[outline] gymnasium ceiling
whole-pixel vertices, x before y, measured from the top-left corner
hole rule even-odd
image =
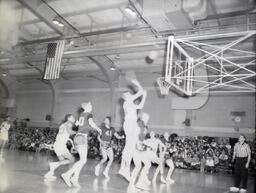
[[[255,30],[256,23],[255,10],[255,2],[250,0],[149,0],[50,0],[9,0],[1,2],[0,11],[0,29],[1,33],[0,42],[0,70],[2,74],[15,77],[18,81],[23,81],[41,78],[40,72],[44,67],[47,43],[62,39],[66,39],[66,44],[62,64],[62,79],[75,79],[86,75],[100,72],[99,65],[104,67],[110,74],[119,74],[129,70],[158,73],[162,74],[165,63],[167,37],[172,34],[176,38],[187,39],[197,39],[200,43],[209,44],[222,47],[238,38],[245,36],[247,31]],[[252,61],[255,56],[255,34],[235,46],[236,49],[249,51],[245,54],[241,52],[225,54],[231,61],[239,65],[246,65],[250,71],[255,72],[255,61]],[[193,57],[200,57],[200,52],[191,48],[186,49]],[[53,20],[57,20],[64,26],[54,25]],[[247,81],[254,85],[255,76]],[[235,69],[229,64],[227,68],[231,71]],[[109,70],[112,66],[117,70]],[[213,71],[207,73],[215,75]],[[216,61],[211,64],[218,65]],[[209,51],[214,48],[205,49]],[[148,59],[149,55],[153,60]]]

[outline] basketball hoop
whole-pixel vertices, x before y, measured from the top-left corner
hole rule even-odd
[[[158,78],[157,79],[157,83],[160,89],[161,96],[162,95],[168,95],[170,87],[171,87],[171,84],[170,83],[166,81],[164,77],[160,77]]]

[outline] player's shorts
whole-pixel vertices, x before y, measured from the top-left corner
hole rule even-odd
[[[130,141],[126,141],[126,143],[122,153],[122,158],[126,160],[130,160],[133,156],[133,155],[136,150],[136,144],[137,142],[135,140],[133,141],[128,140]]]
[[[140,127],[138,125],[137,121],[130,120],[132,121],[125,121],[123,125],[124,133],[125,131],[126,136],[134,135],[139,136],[140,132]]]
[[[110,141],[103,141],[100,143],[100,147],[106,150],[109,150],[107,149],[112,148],[112,142]]]
[[[172,159],[172,156],[168,153],[164,155],[164,159],[167,160]]]
[[[141,152],[147,151],[146,150],[146,146],[142,143],[144,142],[140,142],[136,144],[136,149]]]
[[[145,154],[149,160],[153,163],[155,163],[159,164],[160,160],[160,159],[155,152],[148,150],[147,150]]]
[[[0,140],[7,141],[8,139],[8,132],[4,131],[3,131],[1,132],[0,133]]]
[[[77,133],[74,138],[74,145],[76,146],[83,145],[87,146],[88,141],[87,138],[87,134],[79,133]]]
[[[55,142],[53,146],[54,148],[54,150],[57,156],[61,156],[65,155],[70,154],[69,150],[67,148],[65,143],[61,143]]]

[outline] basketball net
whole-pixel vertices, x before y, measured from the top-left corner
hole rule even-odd
[[[164,77],[160,77],[158,78],[157,79],[157,83],[160,89],[161,96],[162,95],[168,95],[170,87],[171,87],[171,84],[170,83],[166,81]]]

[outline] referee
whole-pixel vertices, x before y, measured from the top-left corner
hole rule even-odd
[[[232,161],[233,163],[235,160],[235,176],[234,187],[229,188],[232,192],[236,192],[238,191],[242,192],[246,192],[247,187],[248,171],[249,164],[251,157],[251,151],[249,146],[245,141],[245,137],[244,135],[240,135],[237,143],[235,144],[234,149]],[[239,191],[240,186],[241,184],[241,188]]]

